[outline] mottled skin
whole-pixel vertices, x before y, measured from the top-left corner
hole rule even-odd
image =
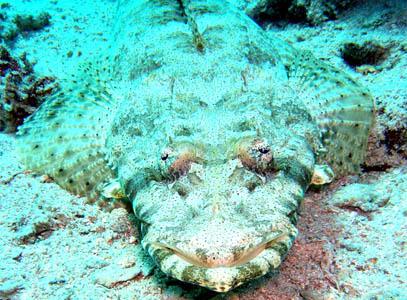
[[[141,224],[142,244],[164,272],[181,280],[191,282],[219,291],[226,291],[278,267],[289,249],[296,234],[294,225],[298,206],[310,181],[314,166],[313,145],[303,137],[305,130],[318,133],[308,114],[298,108],[298,100],[285,92],[280,97],[286,77],[283,67],[259,28],[250,20],[227,6],[222,6],[224,17],[218,12],[204,14],[195,20],[202,23],[210,22],[203,36],[206,43],[204,53],[193,47],[189,24],[164,24],[156,38],[157,33],[145,32],[139,33],[140,40],[149,45],[156,39],[162,47],[142,45],[152,53],[143,53],[144,60],[160,62],[160,67],[144,74],[140,79],[142,89],[125,104],[126,109],[119,108],[107,142],[111,149],[123,148],[112,154],[118,167],[118,173],[128,194],[132,195],[134,211]],[[141,55],[138,50],[126,49],[128,55],[118,61]],[[163,46],[165,36],[178,35],[180,41],[172,40]],[[294,107],[290,112],[291,124],[286,124],[286,111],[290,104]],[[115,76],[125,76],[121,65]],[[263,142],[266,148],[261,151],[255,145]],[[124,45],[130,45],[126,35]],[[155,53],[168,46],[165,52]],[[137,71],[130,68],[129,73],[133,74]],[[168,51],[177,53],[170,57]],[[123,65],[132,66],[127,60]],[[133,68],[141,68],[137,63]]]
[[[87,102],[95,108],[78,113],[85,106],[78,100],[70,100],[71,111],[49,116],[51,111],[62,105],[58,99],[44,106],[20,131],[23,142],[23,159],[30,168],[52,175],[60,185],[73,192],[90,195],[111,179],[120,182],[124,193],[131,202],[140,225],[141,243],[163,272],[180,280],[200,285],[216,291],[224,292],[278,268],[290,248],[297,233],[295,226],[298,207],[312,179],[319,184],[327,182],[325,174],[329,168],[319,166],[327,161],[341,174],[349,167],[343,157],[357,164],[363,156],[367,135],[360,128],[370,128],[372,104],[358,105],[367,95],[351,79],[300,54],[283,42],[269,38],[253,21],[225,1],[179,1],[161,0],[120,1],[109,54],[102,68],[109,72],[109,80],[115,82],[109,101],[97,99]],[[45,122],[54,132],[46,141],[62,139],[58,132],[69,133],[65,143],[66,151],[41,150],[42,137],[40,132]],[[354,136],[362,149],[349,153],[348,141],[344,137]],[[77,125],[60,123],[60,119],[77,117]],[[337,158],[326,154],[329,149],[338,144]],[[48,163],[35,163],[29,155],[30,151]],[[321,78],[321,94],[316,93],[318,78]],[[332,105],[345,98],[339,108]],[[81,134],[84,127],[89,134]]]

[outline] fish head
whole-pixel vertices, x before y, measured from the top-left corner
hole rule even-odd
[[[199,285],[218,292],[226,292],[248,281],[278,269],[296,237],[297,231],[295,226],[298,207],[311,180],[314,164],[314,153],[304,138],[283,130],[274,130],[275,134],[264,137],[255,134],[227,140],[223,149],[218,142],[215,147],[194,143],[183,143],[167,145],[150,165],[148,178],[132,190],[137,190],[132,201],[135,214],[140,226],[141,244],[164,273],[183,281]]]

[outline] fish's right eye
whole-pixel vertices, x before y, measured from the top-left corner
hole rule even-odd
[[[273,158],[272,148],[265,140],[259,139],[255,139],[250,141],[243,141],[238,147],[238,151],[237,155],[240,160],[244,166],[250,170],[264,175],[271,172],[275,170]]]

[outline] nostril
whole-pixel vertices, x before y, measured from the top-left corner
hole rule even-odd
[[[182,197],[185,197],[187,195],[187,191],[184,189],[177,189],[177,193]]]
[[[246,183],[246,185],[245,185],[247,189],[251,192],[253,192],[256,188],[256,187],[259,185],[255,183],[257,182],[251,182],[253,181]]]
[[[178,182],[173,186],[173,189],[177,192],[179,196],[184,197],[186,197],[188,194],[188,190],[186,186]]]
[[[251,179],[245,183],[245,187],[250,191],[248,192],[252,192],[261,184],[261,180],[258,178],[253,178]]]

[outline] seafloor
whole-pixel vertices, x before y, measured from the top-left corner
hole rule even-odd
[[[122,208],[107,212],[95,206],[85,204],[85,199],[71,195],[43,176],[24,171],[15,152],[15,138],[13,134],[0,133],[0,299],[239,299],[406,299],[407,295],[407,201],[406,133],[407,115],[407,5],[401,1],[355,1],[354,5],[338,14],[337,19],[311,24],[305,21],[294,25],[288,20],[267,20],[265,14],[261,14],[261,24],[272,35],[276,35],[299,48],[312,51],[315,56],[344,70],[369,88],[376,101],[376,121],[369,148],[368,158],[360,175],[340,178],[330,185],[319,190],[309,191],[302,207],[298,226],[300,234],[279,273],[264,277],[226,294],[221,295],[168,278],[157,269],[141,249],[133,223],[133,216]],[[11,41],[4,41],[15,57],[26,51],[29,61],[35,61],[35,72],[44,76],[52,75],[59,79],[65,78],[74,73],[80,63],[95,55],[106,41],[117,1],[99,0],[39,0],[33,1],[15,0],[1,6],[1,18],[4,25],[16,15],[49,13],[51,22],[49,26],[33,31],[23,31]],[[365,41],[380,46],[387,53],[379,60],[352,67],[344,61],[343,49],[346,43],[364,44]],[[254,1],[236,1],[243,9],[251,7],[246,4]]]

